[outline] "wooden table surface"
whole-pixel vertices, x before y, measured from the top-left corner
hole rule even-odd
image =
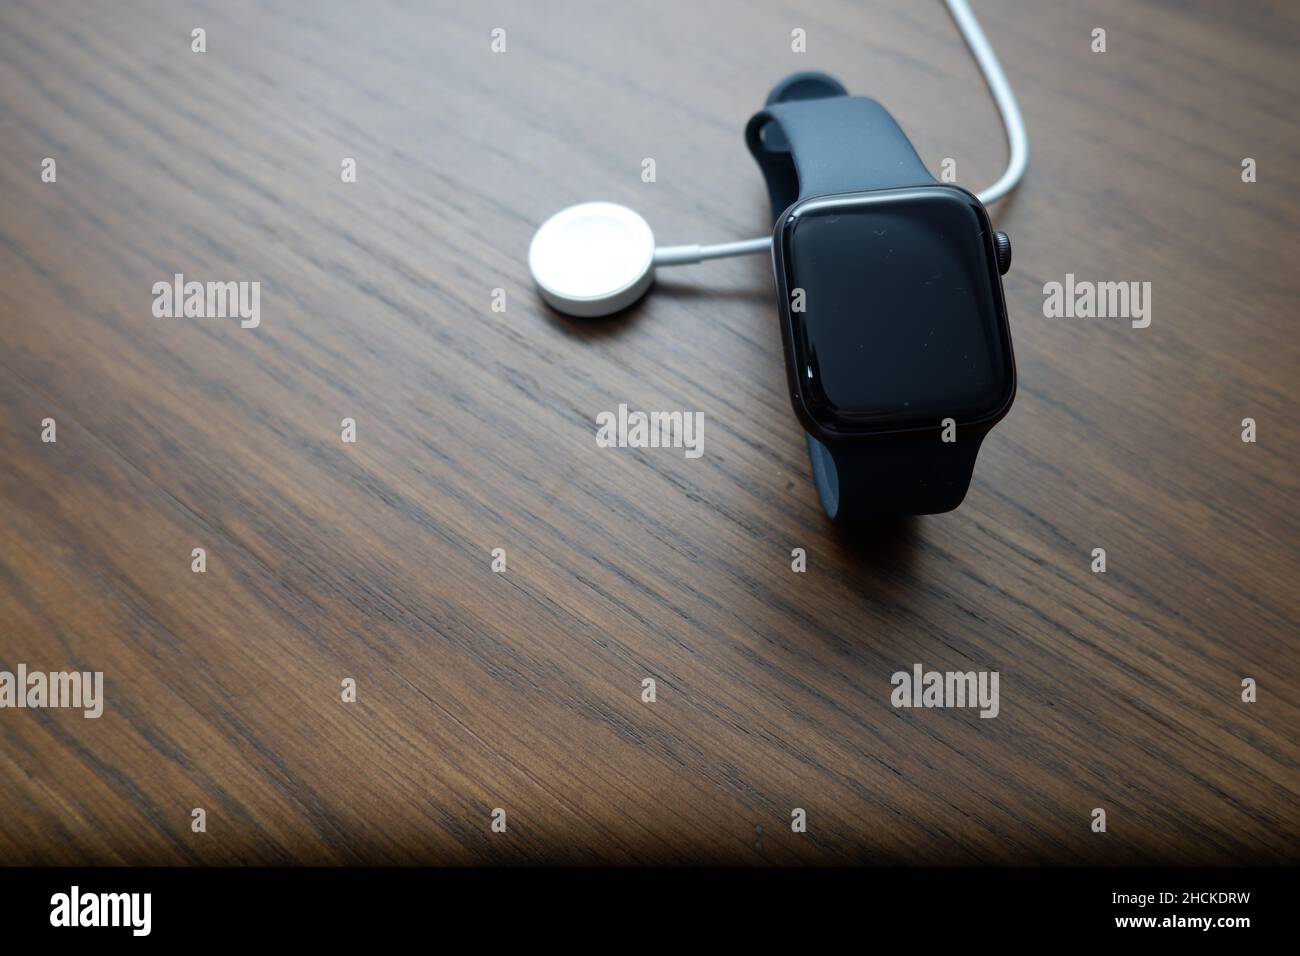
[[[825,523],[786,391],[768,261],[759,256],[664,272],[652,296],[613,320],[570,322],[538,302],[524,260],[533,229],[565,204],[602,197],[641,209],[664,243],[725,240],[767,231],[766,194],[741,132],[773,83],[793,69],[824,69],[887,104],[933,171],[954,158],[958,183],[978,189],[1001,173],[1006,149],[994,106],[940,2],[354,3],[10,3],[0,18],[0,669],[103,671],[106,703],[98,720],[68,710],[0,709],[0,863],[1293,863],[1300,859],[1297,450],[1300,7],[1279,3],[976,0],[975,7],[1020,96],[1033,144],[1028,180],[993,216],[1015,245],[1006,287],[1020,376],[1016,406],[984,444],[970,493],[958,512],[842,534]],[[892,707],[890,675],[914,666],[1000,673],[1000,713]],[[597,448],[594,416],[617,407],[703,412],[705,452]],[[179,273],[188,279],[261,282],[261,321],[153,316],[153,284]],[[1078,280],[1151,282],[1152,322],[1044,317],[1045,283]]]

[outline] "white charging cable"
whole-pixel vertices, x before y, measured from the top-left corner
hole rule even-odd
[[[560,312],[583,318],[610,315],[631,305],[650,288],[657,267],[682,265],[715,259],[769,252],[771,236],[718,244],[657,247],[652,230],[643,217],[625,206],[607,202],[588,202],[562,209],[541,225],[530,243],[527,262],[542,299]],[[994,52],[966,0],[945,1],[984,77],[1001,115],[1011,156],[1001,178],[977,195],[987,205],[1005,196],[1021,181],[1028,163],[1028,141],[1022,117],[1013,92]]]
[[[977,194],[983,204],[988,205],[1002,198],[1019,185],[1027,169],[1029,153],[1029,143],[1024,121],[1012,88],[995,53],[969,5],[968,0],[946,0],[947,5],[982,73],[1001,115],[1009,150],[1008,164],[1002,176],[994,183]]]
[[[1028,162],[1028,137],[1017,101],[998,59],[971,8],[967,0],[946,0],[947,7],[960,30],[971,53],[978,64],[1001,115],[1009,149],[1008,166],[997,181],[976,195],[987,205],[999,200],[1016,187],[1024,176]],[[763,253],[771,248],[771,236],[754,239],[707,245],[700,244],[659,247],[654,254],[655,267],[690,264],[708,260]]]

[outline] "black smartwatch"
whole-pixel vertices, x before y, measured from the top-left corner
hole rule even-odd
[[[954,510],[964,499],[983,437],[1010,409],[1016,390],[1015,366],[1001,280],[1011,261],[1008,237],[994,231],[984,205],[969,191],[934,180],[889,112],[872,99],[848,95],[842,85],[821,73],[799,73],[781,82],[746,127],[746,142],[765,175],[774,218],[773,261],[791,400],[806,434],[815,483],[827,515],[838,523]]]

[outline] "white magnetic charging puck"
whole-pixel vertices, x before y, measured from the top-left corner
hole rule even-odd
[[[578,317],[596,317],[612,314],[636,302],[648,289],[654,278],[655,239],[649,225],[639,214],[622,205],[606,202],[590,202],[568,207],[549,218],[538,229],[531,242],[528,255],[530,271],[544,300],[559,312]]]

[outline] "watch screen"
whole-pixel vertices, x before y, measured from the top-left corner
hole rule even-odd
[[[987,216],[972,196],[956,188],[938,185],[822,198],[801,203],[787,217],[779,237],[784,265],[793,376],[806,411],[821,425],[846,433],[939,424],[944,417],[967,423],[999,413],[1010,399],[1014,384],[1009,338]]]

